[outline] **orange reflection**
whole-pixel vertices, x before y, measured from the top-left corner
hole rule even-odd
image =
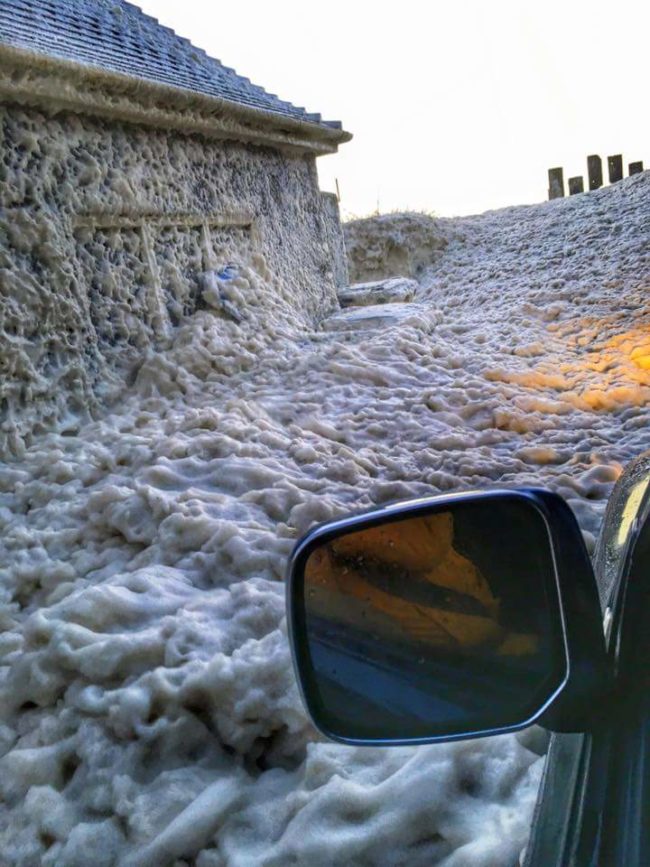
[[[630,318],[618,312],[605,316],[582,316],[555,323],[551,331],[555,340],[562,340],[562,354],[523,369],[519,366],[514,370],[499,368],[486,371],[486,379],[518,386],[529,392],[517,396],[516,403],[519,409],[546,414],[563,414],[575,408],[582,410],[613,412],[628,407],[646,406],[650,399],[650,314],[640,311],[634,315],[637,321],[633,328],[621,332],[621,323]],[[507,418],[496,425],[507,429],[512,427]]]
[[[377,527],[350,533],[315,550],[309,558],[305,571],[306,587],[311,611],[340,623],[361,624],[370,632],[396,637],[396,633],[424,643],[459,649],[488,645],[501,653],[520,655],[535,652],[537,640],[531,635],[509,633],[499,622],[499,601],[492,592],[488,582],[474,563],[455,549],[453,543],[453,515],[447,511],[433,515],[385,524]]]
[[[635,347],[630,354],[630,358],[634,361],[637,366],[643,370],[650,370],[650,343],[644,345]]]

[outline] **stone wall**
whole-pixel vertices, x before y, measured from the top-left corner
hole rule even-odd
[[[243,302],[260,308],[274,299],[307,323],[335,305],[335,231],[330,210],[319,193],[314,155],[287,154],[271,148],[212,140],[70,113],[47,115],[35,109],[8,105],[0,109],[0,452],[19,451],[32,433],[46,430],[70,413],[88,412],[132,370],[146,350],[202,306],[202,276],[233,261],[262,275],[264,291],[251,287]]]

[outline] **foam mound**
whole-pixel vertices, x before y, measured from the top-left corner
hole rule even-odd
[[[98,419],[35,437],[23,453],[0,466],[0,597],[2,676],[0,684],[0,852],[9,865],[195,865],[199,867],[307,865],[429,865],[491,867],[515,864],[528,835],[543,760],[535,732],[458,744],[398,749],[349,748],[324,742],[310,728],[299,700],[289,658],[282,585],[286,559],[298,535],[316,522],[394,499],[495,484],[542,484],[567,497],[592,547],[610,490],[625,463],[650,445],[649,173],[592,194],[439,223],[449,242],[421,267],[415,304],[429,313],[364,329],[305,328],[287,306],[255,307],[241,323],[205,308],[182,322],[164,347],[150,350],[119,400]],[[245,274],[252,292],[260,275]]]
[[[420,213],[393,213],[355,220],[344,224],[345,243],[348,257],[350,278],[355,282],[380,280],[397,276],[419,278],[425,269],[440,258],[449,243],[455,236],[459,221],[444,220]]]

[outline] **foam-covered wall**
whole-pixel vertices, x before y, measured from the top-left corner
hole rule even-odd
[[[8,105],[0,109],[0,453],[20,453],[34,434],[64,423],[69,414],[89,413],[124,381],[151,346],[164,339],[182,320],[204,306],[205,276],[232,262],[257,274],[238,297],[241,316],[251,307],[284,306],[288,315],[312,319],[336,305],[334,288],[341,268],[333,260],[342,250],[328,203],[319,193],[314,157],[233,142],[217,141],[70,113],[48,115],[35,109]]]
[[[347,287],[349,282],[348,263],[344,237],[340,219],[340,212],[337,195],[325,191],[322,195],[322,202],[325,219],[325,228],[326,242],[331,252],[331,263],[335,285],[339,288]]]

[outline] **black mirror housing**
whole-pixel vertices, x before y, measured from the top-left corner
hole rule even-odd
[[[576,519],[568,504],[557,494],[539,489],[534,493],[545,504],[559,568],[560,594],[565,623],[570,665],[569,677],[564,689],[538,721],[540,725],[557,732],[570,732],[587,731],[593,723],[600,704],[610,693],[613,683],[604,635],[603,614],[592,564]]]
[[[557,731],[578,730],[587,726],[590,703],[606,681],[606,658],[600,608],[591,565],[577,523],[567,504],[557,495],[536,488],[455,494],[399,503],[316,527],[298,542],[290,560],[287,578],[288,623],[295,668],[305,704],[316,727],[331,739],[354,744],[414,744],[477,737],[517,730],[537,722]]]

